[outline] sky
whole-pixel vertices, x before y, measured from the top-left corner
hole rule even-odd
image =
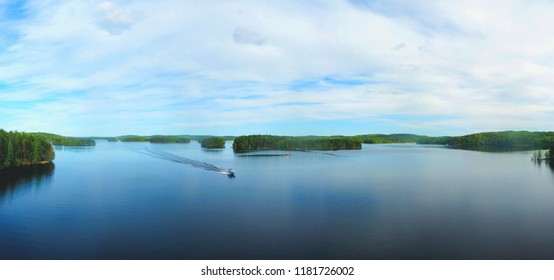
[[[254,1],[122,0],[118,1],[0,0],[0,128],[6,130],[50,132],[70,136],[99,136],[172,134],[244,135],[249,134],[302,135],[352,135],[376,133],[413,133],[434,136],[505,130],[554,131],[554,0],[461,1],[340,0],[328,1]]]

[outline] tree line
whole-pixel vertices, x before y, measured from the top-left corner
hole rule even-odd
[[[247,136],[241,136],[236,138],[233,143],[233,149],[236,151],[259,150],[330,150],[353,149],[361,149],[361,139],[357,137],[334,136],[328,137],[309,136],[301,137],[282,136],[262,135],[251,135]]]
[[[151,143],[190,143],[191,141],[192,140],[183,137],[175,136],[153,136],[148,139],[148,141]]]
[[[421,135],[409,134],[368,134],[366,135],[362,135],[354,136],[360,138],[363,143],[368,144],[378,144],[401,143],[407,143],[430,144],[441,144],[445,146],[452,137],[447,136],[433,137]]]
[[[453,137],[430,137],[417,142],[421,144],[429,144],[434,141],[434,144],[445,144],[452,147],[459,148],[484,148],[488,147],[507,148],[547,148],[554,147],[554,132],[539,132],[517,131],[504,131],[500,132],[494,132],[476,133],[463,136]]]
[[[140,142],[161,143],[189,143],[192,141],[189,139],[184,137],[176,136],[163,136],[165,135],[147,136],[149,137],[134,135],[129,135],[125,136],[120,136],[116,138],[108,138],[108,141],[113,142],[119,141],[124,142]]]
[[[225,139],[222,137],[209,137],[211,138],[206,138],[201,141],[201,147],[204,148],[225,148]]]
[[[404,143],[435,144],[447,145],[452,148],[473,149],[528,149],[537,148],[546,149],[554,146],[554,132],[503,131],[499,132],[493,132],[477,133],[461,136],[446,136],[434,137],[411,134],[374,134],[360,135],[348,137],[342,136],[318,137],[317,136],[295,137],[281,136],[259,135],[243,136],[236,138],[233,147],[236,150],[257,150],[278,149],[283,150],[322,149],[358,149],[359,143],[375,144],[392,143]]]
[[[48,142],[54,145],[59,146],[95,146],[96,144],[95,140],[90,138],[72,137],[68,137],[55,134],[39,132],[40,133],[29,133],[35,135],[36,135],[44,139]]]
[[[425,136],[410,134],[392,134],[388,135],[384,134],[368,134],[366,135],[361,135],[355,136],[360,138],[363,143],[370,144],[374,144],[397,143],[415,143],[429,137]]]
[[[17,132],[7,132],[0,129],[0,168],[14,167],[18,166],[50,162],[55,158],[55,153],[50,143],[45,139],[36,134]]]
[[[121,136],[116,139],[122,142],[147,142],[147,140],[145,137],[141,136],[131,135],[127,135],[129,136]]]
[[[473,149],[496,149],[517,148],[521,149],[538,148],[546,149],[554,146],[554,132],[539,132],[517,131],[501,131],[499,132],[491,132],[477,133],[461,136],[446,136],[434,137],[410,134],[392,134],[388,135],[382,134],[376,134],[360,135],[356,137],[361,137],[363,143],[373,144],[388,143],[407,143],[414,142],[420,144],[436,144],[447,145],[454,148]]]

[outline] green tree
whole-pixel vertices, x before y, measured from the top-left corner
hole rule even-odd
[[[174,136],[153,136],[148,139],[148,141],[151,143],[189,143],[191,142],[190,139],[184,137]]]
[[[9,167],[13,165],[14,161],[14,150],[12,142],[8,140],[6,156],[5,157],[4,163],[4,167]]]
[[[37,137],[33,137],[33,141],[32,143],[33,147],[32,160],[33,163],[37,163],[41,161],[43,157],[43,148],[41,144],[41,139]]]
[[[0,168],[13,167],[17,166],[34,164],[44,162],[48,162],[54,160],[55,154],[51,144],[41,137],[35,134],[16,132],[7,132],[3,130],[0,130]]]
[[[261,150],[329,150],[352,149],[361,149],[361,137],[355,137],[333,136],[329,137],[311,136],[301,137],[279,136],[265,135],[251,135],[247,136],[241,136],[234,139],[233,146],[234,151]]]
[[[201,141],[201,147],[204,148],[224,148],[225,146],[225,139],[221,137],[210,137],[212,138],[207,138]]]

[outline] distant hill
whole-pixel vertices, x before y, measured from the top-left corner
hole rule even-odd
[[[153,135],[149,136],[131,135],[123,135],[115,137],[89,137],[94,139],[105,140],[112,142],[120,141],[125,142],[140,142],[163,143],[190,143],[191,139],[200,142],[205,139],[217,137],[226,140],[233,140],[237,137],[233,136],[223,136],[201,135]]]
[[[498,132],[492,132],[476,133],[463,136],[445,138],[445,144],[452,147],[466,148],[481,147],[491,147],[510,148],[514,147],[543,148],[547,148],[554,147],[554,132],[540,132],[518,131],[502,131]]]
[[[366,135],[359,135],[356,137],[360,137],[363,143],[370,144],[396,143],[415,143],[424,139],[428,138],[430,137],[420,135],[408,134],[368,134]]]
[[[227,141],[233,140],[237,137],[233,136],[223,136],[205,135],[178,135],[179,137],[183,137],[200,142],[205,139],[217,137],[222,138]]]
[[[359,135],[362,139],[363,143],[373,144],[388,143],[404,143],[433,144],[438,144],[447,145],[453,148],[482,149],[493,148],[548,148],[554,146],[554,132],[540,132],[518,131],[500,131],[498,132],[489,132],[477,133],[461,136],[448,136],[434,137],[410,134],[377,134]]]

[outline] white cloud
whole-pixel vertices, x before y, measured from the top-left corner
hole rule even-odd
[[[456,131],[500,129],[529,129],[554,130],[553,108],[554,40],[550,34],[554,4],[548,1],[506,1],[501,5],[494,1],[444,1],[437,3],[422,1],[399,2],[375,1],[356,6],[347,1],[279,2],[239,1],[122,1],[118,2],[58,1],[31,2],[28,6],[31,16],[23,21],[3,22],[2,26],[14,33],[10,40],[1,36],[0,57],[0,101],[19,113],[31,108],[35,117],[13,118],[4,107],[0,115],[8,129],[37,129],[39,119],[54,132],[84,133],[81,123],[87,123],[92,135],[115,130],[120,126],[128,127],[131,133],[142,133],[140,125],[131,120],[140,116],[152,124],[152,134],[157,129],[179,133],[181,128],[221,123],[225,121],[247,124],[294,120],[333,120],[354,119],[369,123],[386,119],[392,115],[415,116],[414,121],[390,120],[397,129],[418,127],[424,134],[426,129]],[[444,120],[418,121],[427,116],[445,116]],[[114,124],[105,124],[110,117]]]
[[[264,45],[267,41],[266,38],[259,34],[249,29],[242,27],[237,27],[233,33],[233,38],[235,42],[242,44]]]
[[[96,22],[99,27],[114,35],[118,35],[127,30],[137,21],[139,17],[137,13],[131,10],[127,9],[121,7],[115,3],[110,1],[105,1],[100,3],[96,7]]]
[[[406,47],[406,44],[404,43],[400,43],[396,45],[393,47],[393,50],[398,51],[396,50],[400,50]]]

